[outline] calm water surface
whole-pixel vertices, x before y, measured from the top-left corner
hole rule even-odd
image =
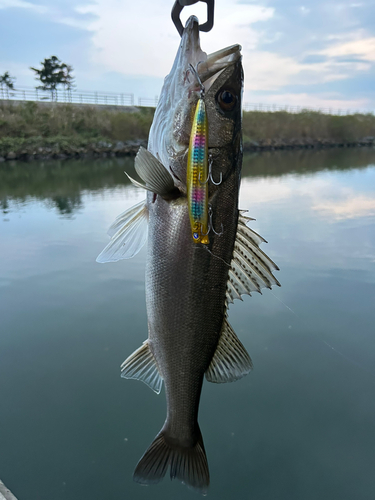
[[[264,153],[245,157],[240,207],[257,219],[251,226],[270,242],[264,249],[279,265],[282,288],[248,297],[230,307],[230,322],[254,360],[254,372],[234,384],[204,384],[199,419],[211,470],[210,498],[217,500],[239,499],[290,500],[374,500],[375,485],[375,150],[360,149],[307,152]],[[122,170],[133,171],[131,159],[114,160],[37,163],[5,163],[0,168],[0,477],[20,500],[102,499],[167,500],[200,498],[181,484],[167,478],[157,486],[142,487],[132,482],[132,472],[137,462],[163,424],[165,416],[164,392],[159,397],[141,382],[120,379],[119,364],[148,337],[144,290],[145,248],[133,260],[101,265],[94,261],[107,242],[106,230],[116,216],[145,196],[127,182]]]

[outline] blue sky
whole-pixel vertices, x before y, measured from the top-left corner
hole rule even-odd
[[[207,53],[238,42],[242,45],[245,76],[245,102],[286,104],[347,109],[375,109],[375,1],[285,0],[216,0],[214,28],[209,34],[202,34],[202,47]],[[36,86],[30,66],[38,67],[43,58],[55,55],[74,67],[77,89],[94,90],[134,93],[136,97],[152,98],[159,94],[164,77],[170,70],[179,42],[179,36],[170,18],[173,0],[81,0],[0,0],[0,74],[8,71],[17,78],[16,86]],[[183,19],[193,13],[205,21],[205,4],[197,4],[183,10]]]

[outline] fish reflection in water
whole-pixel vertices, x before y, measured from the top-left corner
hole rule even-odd
[[[148,251],[146,269],[146,299],[149,335],[147,340],[122,364],[122,377],[142,380],[159,394],[164,381],[167,404],[167,416],[163,427],[139,462],[134,473],[134,480],[143,484],[159,483],[169,467],[171,478],[177,478],[195,490],[206,493],[209,483],[208,464],[197,418],[203,378],[215,383],[232,382],[246,375],[252,368],[251,359],[227,320],[227,307],[237,298],[279,283],[272,273],[278,267],[259,247],[265,240],[246,225],[249,220],[237,207],[242,160],[241,104],[243,81],[240,46],[234,45],[207,56],[200,48],[198,19],[192,15],[187,22],[171,72],[166,78],[150,132],[148,150],[141,148],[135,160],[135,169],[145,184],[131,179],[135,184],[148,190],[147,199],[120,215],[109,230],[111,241],[98,257],[98,262],[109,262],[134,256],[145,242],[148,228]],[[193,117],[196,107],[207,115],[198,113]],[[206,164],[211,158],[209,170]]]

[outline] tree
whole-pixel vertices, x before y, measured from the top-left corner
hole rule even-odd
[[[71,90],[74,84],[74,78],[71,73],[73,70],[72,66],[63,63],[55,56],[51,56],[51,58],[46,58],[42,63],[41,61],[42,68],[38,69],[31,67],[30,69],[36,73],[36,79],[40,81],[43,84],[35,88],[50,91],[52,100],[56,100],[57,96],[57,85],[63,85],[66,90]]]
[[[9,94],[9,89],[12,90],[14,89],[14,83],[13,83],[16,79],[15,77],[11,77],[9,73],[10,72],[6,72],[2,75],[0,75],[0,82],[2,97],[4,100],[4,87],[6,90],[8,98],[9,97],[8,92]]]

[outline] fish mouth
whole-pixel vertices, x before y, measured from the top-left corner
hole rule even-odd
[[[240,59],[242,47],[238,44],[232,45],[207,55],[206,53],[202,51],[200,46],[199,23],[197,17],[191,16],[187,21],[185,28],[182,35],[181,46],[181,51],[184,56],[186,70],[192,65],[196,70],[201,81],[207,92],[221,72]]]

